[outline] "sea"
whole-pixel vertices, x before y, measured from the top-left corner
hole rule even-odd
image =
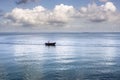
[[[83,33],[0,33],[0,80],[120,80],[120,33],[114,33],[110,32],[106,33],[98,32],[88,33],[90,32],[85,32]],[[44,42],[56,42],[56,46],[45,46]]]

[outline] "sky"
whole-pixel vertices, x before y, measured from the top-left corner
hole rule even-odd
[[[0,0],[0,32],[120,32],[120,0]]]

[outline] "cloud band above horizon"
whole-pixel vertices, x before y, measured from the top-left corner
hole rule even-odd
[[[51,27],[53,30],[52,26],[68,27],[75,28],[75,24],[78,27],[82,27],[78,24],[88,23],[92,25],[96,24],[97,23],[102,23],[111,24],[119,25],[120,23],[120,14],[117,10],[116,6],[111,2],[107,2],[104,4],[99,6],[95,3],[91,4],[87,4],[89,5],[85,7],[81,7],[80,9],[76,9],[76,8],[70,5],[65,5],[63,4],[57,5],[51,10],[49,10],[45,8],[42,6],[37,6],[32,9],[15,8],[12,11],[5,14],[4,15],[4,21],[0,24],[4,25],[17,26],[25,27],[23,26],[29,26],[33,27],[37,26],[41,28],[44,26],[51,26]],[[83,27],[85,26],[83,25],[82,25]]]

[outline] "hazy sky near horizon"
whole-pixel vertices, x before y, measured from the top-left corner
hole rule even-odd
[[[1,0],[0,3],[0,32],[120,32],[120,0]]]

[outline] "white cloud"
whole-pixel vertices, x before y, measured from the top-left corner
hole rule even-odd
[[[73,6],[70,6],[62,4],[60,5],[56,5],[53,12],[53,16],[57,17],[56,18],[56,19],[60,19],[61,21],[61,19],[65,21],[68,21],[71,16],[73,16],[74,12],[74,10],[75,10]]]
[[[111,10],[109,11],[115,12],[116,10],[116,9],[115,5],[111,2],[107,2],[104,6],[103,4],[103,8],[108,11]]]
[[[93,22],[100,22],[107,21],[111,21],[111,22],[116,20],[120,18],[120,17],[116,17],[120,14],[117,14],[116,8],[114,4],[111,2],[107,2],[103,5],[99,6],[98,5],[94,3],[95,4],[90,4],[86,7],[82,7],[79,12],[79,16],[78,14],[79,17],[83,17]]]
[[[29,25],[37,25],[35,26],[40,25],[47,25],[52,24],[59,25],[67,23],[70,19],[71,17],[74,13],[74,7],[72,6],[65,5],[63,4],[59,4],[61,5],[56,5],[54,9],[51,11],[48,10],[41,6],[38,6],[32,9],[26,9],[16,8],[12,10],[12,12],[5,14],[5,18],[6,18],[14,22],[14,23]]]
[[[98,5],[94,3],[95,4],[88,4],[88,6],[86,7],[81,7],[80,10],[75,9],[73,6],[65,5],[64,4],[56,5],[54,9],[53,10],[49,10],[41,6],[38,6],[32,9],[29,9],[15,8],[10,12],[5,14],[4,17],[4,22],[3,20],[2,24],[5,24],[13,26],[37,26],[41,28],[39,29],[45,29],[45,26],[47,26],[47,30],[48,29],[52,29],[59,30],[53,26],[60,26],[62,27],[58,29],[68,29],[69,27],[69,30],[78,30],[79,28],[88,26],[85,28],[81,28],[84,29],[88,28],[89,29],[92,27],[88,27],[90,25],[94,25],[93,26],[96,24],[103,23],[105,26],[105,22],[107,24],[116,24],[113,26],[118,26],[119,23],[120,25],[120,13],[117,12],[117,8],[115,6],[112,2],[106,2],[105,4],[98,6]],[[96,26],[97,30],[98,29],[97,27],[99,26]],[[89,25],[87,25],[88,22]],[[49,28],[48,27],[49,25]],[[118,30],[118,27],[117,28]]]

